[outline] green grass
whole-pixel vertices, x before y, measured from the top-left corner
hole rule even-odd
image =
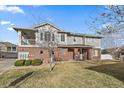
[[[23,82],[19,84],[18,83],[18,87],[25,87],[32,88],[36,87],[36,88],[40,87],[44,88],[42,87],[57,88],[55,87],[64,88],[69,88],[86,87],[120,87],[124,87],[124,63],[110,62],[109,60],[108,64],[106,60],[105,62],[96,62],[98,63],[92,62],[75,62],[63,63],[57,64],[52,72],[49,71],[49,65],[44,67],[40,69],[35,69],[35,73],[29,78]],[[0,76],[0,83],[2,86],[1,82],[3,81],[1,79],[6,78],[6,79],[8,82],[7,83],[27,72],[32,70],[34,69],[23,68],[23,69],[14,70],[15,71],[11,70],[9,72],[5,73],[4,74]],[[18,70],[21,72],[19,73],[18,74]],[[11,75],[11,79],[10,77]]]

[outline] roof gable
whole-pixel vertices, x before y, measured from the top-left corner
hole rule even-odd
[[[45,22],[40,24],[39,24],[33,27],[35,29],[43,26],[48,25],[60,31],[60,32],[64,32],[65,31],[54,24],[49,22]]]
[[[52,27],[53,27],[53,28],[58,30],[58,33],[63,33],[73,36],[85,37],[90,38],[104,38],[102,36],[96,35],[90,35],[86,34],[78,33],[67,32],[60,28],[54,24],[50,22],[45,22],[43,23],[42,23],[32,27],[33,28],[28,29],[30,28],[26,29],[28,28],[18,28],[14,27],[13,29],[17,31],[20,29],[21,30],[25,30],[30,31],[28,30],[33,31],[37,31],[37,29],[46,25],[48,25]]]

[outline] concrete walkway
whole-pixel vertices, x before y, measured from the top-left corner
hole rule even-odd
[[[4,60],[0,60],[0,74],[1,74],[7,70],[8,70],[13,67],[14,67],[14,65],[15,59],[2,59]]]

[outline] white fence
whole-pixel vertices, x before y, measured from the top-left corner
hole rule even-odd
[[[101,59],[104,60],[108,59],[112,60],[112,58],[113,60],[112,55],[108,54],[101,54]]]

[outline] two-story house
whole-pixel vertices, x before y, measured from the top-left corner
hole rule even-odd
[[[65,32],[65,31],[59,28],[55,25],[50,23],[43,23],[41,24],[31,28],[23,28],[13,27],[13,29],[17,31],[19,37],[18,52],[18,59],[34,59],[39,58],[37,59],[42,59],[46,62],[48,62],[49,59],[49,55],[48,50],[43,47],[45,42],[49,40],[57,43],[56,49],[55,47],[54,50],[54,55],[56,60],[90,60],[95,59],[99,60],[101,56],[101,38],[103,37],[94,35],[89,35],[78,33]],[[50,32],[52,33],[47,33]]]
[[[0,42],[0,58],[17,58],[17,54],[18,56],[17,51],[17,45],[13,44],[9,42]]]

